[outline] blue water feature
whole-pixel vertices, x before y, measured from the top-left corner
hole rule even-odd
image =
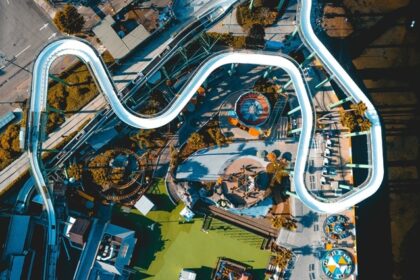
[[[229,212],[239,215],[243,215],[253,217],[255,218],[262,217],[266,216],[269,210],[272,206],[273,205],[273,201],[271,197],[267,197],[267,198],[255,205],[251,207],[238,209],[239,208],[233,209],[228,209]]]

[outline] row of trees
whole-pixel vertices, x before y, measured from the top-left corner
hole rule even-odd
[[[48,92],[48,97],[47,101],[49,107],[53,108],[48,117],[47,132],[51,132],[65,121],[64,113],[71,114],[78,111],[92,100],[98,93],[96,85],[86,65],[82,64],[78,64],[77,66],[70,69],[61,75],[62,82],[57,82],[51,83]]]
[[[18,124],[13,124],[8,126],[6,130],[0,135],[0,170],[4,169],[7,166],[15,159],[21,154],[19,139],[20,125]]]

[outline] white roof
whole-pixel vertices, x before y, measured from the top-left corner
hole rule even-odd
[[[196,273],[191,271],[186,270],[182,270],[180,274],[179,280],[195,280],[196,278]]]
[[[151,202],[144,194],[136,203],[135,205],[134,205],[136,209],[137,209],[144,215],[146,215],[151,211],[154,206],[153,202]]]
[[[188,220],[192,219],[195,215],[196,214],[192,211],[186,206],[181,210],[180,214],[181,216]]]

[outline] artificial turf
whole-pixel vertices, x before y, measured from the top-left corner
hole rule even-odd
[[[253,274],[256,279],[264,279],[264,272],[270,255],[269,251],[259,250],[263,239],[256,235],[239,228],[215,219],[214,218],[207,233],[201,230],[204,218],[196,217],[192,223],[182,223],[179,213],[185,205],[173,206],[168,198],[163,181],[159,181],[147,196],[155,203],[156,209],[144,216],[136,210],[128,214],[116,213],[114,217],[121,224],[136,230],[138,239],[137,248],[133,256],[133,266],[138,273],[137,277],[144,279],[177,279],[178,275],[183,268],[195,271],[199,279],[210,279],[211,272],[216,266],[219,257],[226,257],[253,266]]]

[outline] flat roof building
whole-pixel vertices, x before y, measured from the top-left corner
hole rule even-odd
[[[117,32],[114,27],[117,25],[117,21],[112,16],[108,15],[97,25],[92,29],[95,34],[101,41],[115,59],[120,59],[124,57],[130,53],[133,49],[148,38],[150,34],[144,27],[144,26],[140,24],[130,32],[126,34],[121,30]]]
[[[95,219],[87,241],[79,261],[74,278],[75,279],[128,279],[129,273],[126,268],[130,263],[136,242],[135,232],[133,231],[113,224],[105,223]]]
[[[195,280],[197,276],[198,275],[194,272],[189,270],[182,270],[179,276],[179,280]]]
[[[85,219],[82,219],[78,218],[71,227],[69,233],[70,238],[72,242],[76,243],[83,246],[84,243],[86,242],[90,227],[90,221]]]
[[[141,212],[142,214],[146,216],[153,208],[154,206],[153,202],[148,199],[144,194],[135,204],[135,208]]]

